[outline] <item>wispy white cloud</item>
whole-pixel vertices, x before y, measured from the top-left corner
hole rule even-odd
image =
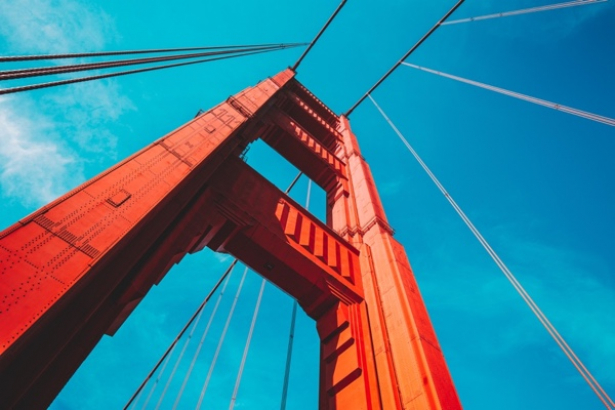
[[[615,304],[615,297],[611,284],[604,282],[610,277],[608,266],[593,256],[569,249],[522,239],[517,234],[510,234],[516,229],[499,227],[489,232],[484,232],[514,274],[562,335],[599,380],[605,383],[615,383],[615,375],[609,370],[615,368]],[[555,344],[546,331],[537,325],[538,321],[494,265],[490,267],[486,260],[471,262],[462,255],[456,255],[454,250],[445,243],[436,253],[438,264],[430,267],[430,275],[421,279],[422,290],[431,296],[429,309],[452,312],[457,315],[471,317],[489,326],[493,333],[489,340],[475,340],[477,347],[482,354],[500,357],[509,355],[526,347],[539,347],[553,350],[554,354],[563,358]],[[447,286],[441,286],[442,280],[447,281]]]
[[[11,49],[22,52],[64,53],[87,49],[100,49],[106,44],[118,37],[110,17],[100,8],[87,3],[73,0],[5,0],[0,3],[0,33],[8,42]]]
[[[0,149],[0,185],[3,195],[16,200],[27,206],[40,205],[51,200],[84,180],[84,164],[116,157],[117,138],[109,128],[127,111],[136,109],[130,99],[123,95],[119,86],[112,80],[83,83],[43,91],[35,102],[29,94],[21,94],[9,99],[3,99],[0,110],[2,140],[7,142]],[[104,46],[117,40],[118,36],[111,18],[100,8],[79,0],[7,0],[0,3],[0,33],[7,48],[4,54],[59,53],[102,50]]]
[[[117,137],[107,129],[108,125],[117,120],[127,111],[136,109],[129,98],[121,94],[119,86],[111,80],[93,82],[79,83],[60,90],[43,98],[41,102],[48,112],[62,111],[62,119],[58,118],[56,125],[64,130],[66,137],[77,143],[81,151],[96,153],[105,153],[113,157],[117,143]]]
[[[24,116],[20,108],[25,108],[26,113],[32,109],[14,103],[11,99],[5,97],[0,99],[0,160],[0,186],[4,194],[17,199],[28,206],[36,206],[51,201],[72,186],[84,179],[81,165],[77,156],[57,141],[57,137],[53,125],[42,121],[33,122]]]

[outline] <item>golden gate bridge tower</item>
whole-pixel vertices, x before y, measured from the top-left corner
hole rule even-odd
[[[0,408],[35,409],[47,407],[104,335],[113,335],[154,285],[184,256],[205,249],[231,254],[292,297],[315,323],[320,341],[319,409],[327,410],[456,410],[462,407],[405,252],[389,224],[373,178],[347,116],[402,63],[418,47],[462,4],[461,0],[382,77],[345,115],[337,115],[296,79],[296,67],[345,4],[344,0],[293,68],[289,68],[234,95],[0,233]],[[259,138],[323,189],[326,195],[326,222],[322,222],[243,161],[245,149]],[[266,45],[172,56],[0,72],[1,80],[194,58],[201,60],[2,90],[0,94],[159,69],[281,49],[287,45]],[[430,171],[403,140],[607,408],[615,408],[611,400],[587,370]],[[613,125],[613,120],[578,110],[570,113]],[[80,56],[127,54],[127,52],[89,53]],[[372,98],[393,129],[404,139]]]
[[[113,334],[148,291],[183,255],[207,248],[230,253],[296,299],[308,315],[315,320],[321,344],[320,409],[457,409],[461,407],[403,247],[394,239],[372,177],[347,118],[337,116],[296,80],[290,68],[237,94],[4,231],[0,237],[0,273],[2,277],[2,316],[0,370],[3,386],[0,401],[16,408],[39,408],[48,405],[104,334]],[[239,158],[245,147],[259,137],[325,190],[327,199],[327,224],[322,223]]]

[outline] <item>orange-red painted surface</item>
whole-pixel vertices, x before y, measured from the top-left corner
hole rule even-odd
[[[316,324],[321,343],[320,409],[457,409],[461,407],[403,249],[393,238],[370,172],[346,119],[338,117],[293,78],[295,74],[289,69],[234,96],[68,194],[0,233],[0,386],[0,401],[6,408],[39,408],[47,406],[104,334],[113,334],[152,286],[162,279],[168,270],[186,254],[208,247],[233,254],[296,299]],[[242,150],[258,135],[327,191],[328,224],[322,223],[239,159]]]

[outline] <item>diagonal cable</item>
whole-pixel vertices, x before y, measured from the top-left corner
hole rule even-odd
[[[479,16],[448,21],[441,24],[442,25],[448,25],[472,22],[476,21],[492,19],[520,15],[553,10],[571,7],[587,5],[606,2],[609,0],[577,0],[567,2],[554,4],[543,6],[527,8],[511,11]]]
[[[502,272],[545,328],[597,396],[605,406],[609,410],[615,409],[615,404],[574,352],[522,286],[482,235],[453,199],[436,177],[422,160],[400,131],[393,123],[371,95],[368,96],[377,109],[421,166],[455,210],[478,240],[495,262]]]
[[[502,94],[549,108],[566,113],[574,115],[597,122],[612,126],[615,126],[615,119],[603,116],[563,105],[544,100],[490,85],[467,79],[438,71],[423,67],[414,64],[403,62],[402,64],[406,66],[458,81]]]

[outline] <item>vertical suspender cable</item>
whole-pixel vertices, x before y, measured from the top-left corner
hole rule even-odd
[[[245,280],[248,271],[248,267],[246,267],[242,277],[236,293],[225,324],[221,335],[215,352],[204,383],[201,392],[196,408],[196,409],[200,409],[209,383],[211,379],[212,374],[224,341],[225,336],[227,331],[235,309],[237,302]]]
[[[124,407],[124,410],[127,410],[141,392],[147,383],[163,362],[167,359],[163,368],[165,367],[177,343],[189,327],[191,323],[195,320],[199,312],[202,310],[218,288],[229,274],[237,263],[237,259],[235,259],[229,266],[216,283],[197,310],[182,329],[168,348],[144,380],[137,390],[129,400]]]
[[[294,341],[294,335],[296,320],[296,316],[297,308],[298,304],[296,300],[293,300],[293,304],[291,317],[291,321],[289,335],[289,339],[287,351],[287,355],[285,369],[281,402],[281,410],[286,410],[286,405],[288,390],[291,361]],[[306,199],[306,205],[305,207],[307,211],[309,208],[312,181],[308,180],[307,192]]]
[[[266,279],[263,278],[261,284],[251,323],[248,335],[244,349],[243,354],[237,376],[229,407],[229,410],[232,410],[234,407],[244,368],[252,337],[261,302],[265,287],[266,283]]]
[[[293,304],[291,317],[291,321],[289,335],[289,339],[287,351],[287,357],[286,361],[282,395],[281,404],[281,410],[286,410],[286,405],[288,390],[290,370],[292,355],[294,339],[294,335],[296,320],[296,316],[297,308],[298,304],[296,300],[293,300]]]
[[[153,394],[158,384],[161,379],[168,364],[177,345],[173,344],[169,354],[166,359],[159,373],[150,389],[148,394],[142,407],[142,409],[146,409],[147,405]],[[136,400],[132,408],[135,409],[137,404]],[[142,392],[142,389],[138,391]]]
[[[195,321],[189,334],[185,341],[182,349],[179,355],[176,360],[175,364],[160,396],[155,409],[158,409],[162,403],[165,395],[173,379],[179,365],[188,346],[197,327],[201,317],[204,310],[202,308]],[[232,273],[231,271],[227,277],[218,299],[220,300],[230,280]]]
[[[157,403],[154,409],[158,410],[173,379],[178,367],[189,344],[195,331],[202,316],[203,310],[201,310],[198,315],[185,341],[181,351],[179,355],[176,359],[174,366],[169,376]]]
[[[418,155],[406,139],[376,102],[371,95],[368,96],[383,117],[388,123],[404,144],[455,210],[488,253],[492,258],[509,281],[538,319],[582,376],[590,387],[605,406],[609,410],[615,409],[615,404],[591,374],[533,300],[493,249],[449,194],[444,187]]]
[[[214,319],[230,279],[230,275],[229,275],[217,299],[207,324],[199,342],[199,344],[193,356],[192,360],[188,369],[174,403],[173,409],[176,409],[181,399],[184,390],[189,379],[191,373],[194,367],[199,354],[209,330]]]

